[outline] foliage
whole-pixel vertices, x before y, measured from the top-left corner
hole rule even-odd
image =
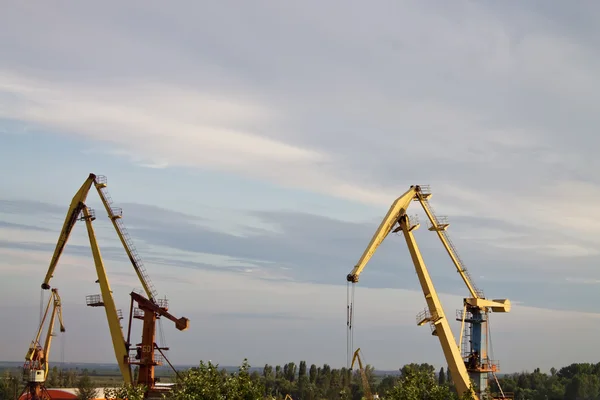
[[[77,387],[76,394],[78,400],[92,400],[96,398],[99,393],[95,387],[94,383],[85,372],[79,379],[77,383]]]
[[[240,369],[231,374],[211,363],[200,362],[200,366],[181,373],[174,390],[168,397],[177,400],[225,399],[229,400],[282,399],[288,394],[295,400],[331,400],[336,399],[360,400],[365,396],[359,371],[351,371],[345,368],[335,369],[326,364],[322,366],[309,365],[304,361],[275,366],[267,365],[251,372],[246,359]],[[574,363],[559,369],[553,368],[547,373],[542,373],[538,367],[532,372],[522,372],[497,376],[504,394],[514,394],[515,400],[600,400],[600,363]],[[447,367],[436,371],[432,365],[411,363],[404,366],[396,373],[384,376],[375,376],[373,367],[369,365],[365,369],[372,394],[378,393],[382,399],[456,400],[457,396]],[[13,400],[24,389],[20,373],[6,369],[0,377],[0,400]],[[88,375],[86,371],[77,369],[63,370],[52,368],[46,387],[75,387],[79,375]],[[143,400],[143,392],[141,388],[122,386],[115,389],[104,389],[107,399]],[[118,370],[109,372],[93,371],[88,374],[96,387],[104,387],[107,378],[117,380]],[[500,393],[494,379],[490,379],[490,392]],[[467,395],[461,400],[469,400]]]
[[[134,386],[127,384],[122,384],[121,386],[114,388],[104,388],[104,395],[107,400],[121,400],[125,399],[130,400],[143,400],[146,389],[146,387],[142,385],[138,385]]]
[[[218,366],[211,363],[210,361],[206,364],[201,360],[199,367],[191,369],[183,374],[178,380],[173,390],[166,397],[173,400],[222,400],[226,399],[231,400],[237,399],[242,400],[257,400],[262,399],[265,391],[259,376],[252,378],[249,372],[250,365],[249,365],[246,358],[236,374],[228,374],[225,370],[219,371]]]
[[[16,374],[9,370],[5,370],[0,379],[0,400],[12,400],[22,392],[23,386],[20,377]]]
[[[440,386],[439,380],[434,371],[434,367],[428,364],[407,364],[401,370],[401,375],[397,384],[390,390],[386,392],[384,396],[386,399],[399,400],[446,400],[455,397],[450,387],[444,384]]]
[[[78,381],[77,372],[72,369],[67,370],[65,369],[60,369],[55,366],[49,370],[46,386],[51,388],[68,387],[73,387],[77,385]],[[87,370],[82,371],[82,375],[88,375]]]
[[[524,372],[505,375],[499,379],[503,391],[514,392],[515,400],[580,400],[597,399],[600,395],[600,363],[595,364],[591,363],[574,363],[558,370],[552,368],[549,374],[543,373],[537,367],[532,373]]]
[[[170,400],[235,400],[284,399],[287,394],[297,400],[322,400],[329,399],[362,400],[365,395],[360,370],[353,371],[345,368],[333,369],[326,364],[321,367],[314,365],[308,367],[305,361],[301,361],[298,366],[293,362],[280,366],[265,365],[260,374],[257,370],[249,374],[249,364],[246,359],[237,373],[230,374],[214,365],[209,361],[206,365],[202,360],[199,366],[184,373],[178,381],[174,390],[166,397]],[[445,373],[435,374],[433,366],[426,364],[409,364],[400,369],[400,376],[386,376],[377,384],[373,366],[368,365],[364,368],[365,375],[372,393],[381,393],[385,399],[420,400],[459,400],[455,393],[453,387],[447,384],[439,384],[439,380],[447,381]],[[468,395],[460,400],[472,400]]]

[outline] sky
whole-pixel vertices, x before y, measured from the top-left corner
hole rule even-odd
[[[0,337],[0,360],[21,361],[39,322],[40,303],[49,297],[40,289],[71,198],[90,173],[107,176],[109,192],[160,296],[168,297],[172,314],[190,318],[190,329],[179,333],[169,321],[162,322],[171,361],[183,365],[209,359],[222,365],[239,365],[245,357],[254,366],[300,361],[342,367],[346,361],[346,279],[393,200],[414,184],[430,185],[435,212],[449,217],[449,233],[476,285],[491,299],[508,298],[514,304],[510,313],[490,315],[494,357],[504,373],[600,360],[596,339],[600,324],[599,293],[600,198],[598,116],[600,30],[594,17],[600,11],[597,2],[519,1],[374,1],[285,2],[232,0],[228,2],[135,0],[128,2],[5,3],[0,18],[0,313],[4,328]],[[403,237],[390,235],[369,263],[356,287],[354,343],[377,369],[396,369],[411,361],[446,366],[438,340],[414,318],[426,305]],[[105,313],[85,306],[85,296],[99,292],[84,224],[77,224],[51,283],[61,294],[67,331],[52,348],[51,361],[114,362]],[[457,339],[460,325],[453,317],[468,293],[436,236],[423,227],[414,232]],[[141,288],[95,193],[91,192],[87,204],[98,211],[95,227],[118,308],[128,310],[130,291]],[[408,211],[424,218],[416,203]]]

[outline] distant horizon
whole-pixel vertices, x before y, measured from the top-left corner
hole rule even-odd
[[[98,366],[118,371],[120,367],[115,363],[100,363],[78,362],[66,362],[62,363],[58,362],[51,362],[51,368],[54,366],[66,365],[81,366]],[[403,365],[395,369],[379,369],[375,367],[374,372],[380,375],[383,374],[396,375],[400,374],[400,369],[405,365]],[[12,366],[18,366],[23,364],[23,362],[11,361],[0,361],[0,368],[5,368],[9,364]],[[199,366],[199,362],[196,364],[173,364],[176,369],[185,369]],[[238,369],[240,365],[226,365],[218,364],[219,368],[230,370]],[[524,371],[510,372],[502,372],[495,374],[498,376],[508,375],[512,374],[533,371],[522,370]],[[248,360],[250,364],[250,370],[256,370],[261,371],[264,367],[264,363],[260,366],[255,366]],[[167,365],[166,365],[154,367],[157,370],[172,369]],[[282,364],[268,364],[274,367],[274,366],[279,365],[283,367],[285,363]],[[541,372],[549,374],[551,370],[545,371],[540,368]],[[440,368],[436,368],[434,373],[438,374]],[[570,365],[570,364],[558,367],[553,367],[557,369]],[[307,367],[313,364],[307,361]],[[318,367],[322,366],[324,364],[314,364]],[[421,363],[413,362],[417,364],[425,364],[425,362]],[[448,367],[443,367],[446,372]],[[204,362],[208,362],[208,360],[203,360]],[[295,364],[298,366],[299,362]],[[358,368],[354,368],[355,371]]]

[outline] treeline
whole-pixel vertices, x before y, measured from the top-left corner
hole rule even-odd
[[[265,365],[261,371],[250,371],[249,363],[245,360],[237,372],[229,372],[209,362],[179,373],[174,390],[167,396],[167,400],[196,400],[238,399],[242,400],[283,399],[289,394],[294,400],[327,400],[331,399],[362,400],[366,393],[360,370],[336,369],[326,364],[322,366],[308,365],[303,360],[297,365],[291,362],[281,366]],[[514,396],[515,400],[585,400],[600,399],[600,364],[575,363],[557,370],[553,367],[549,373],[542,373],[539,368],[533,371],[510,374],[498,377],[501,388],[505,394]],[[375,376],[373,367],[369,365],[364,369],[366,381],[372,394],[378,394],[381,399],[400,400],[467,400],[458,398],[450,374],[443,368],[437,372],[430,364],[413,364],[404,365],[396,375]],[[46,387],[79,387],[88,377],[87,371],[53,369],[50,374]],[[15,400],[24,387],[20,374],[5,370],[0,379],[0,400]],[[126,397],[130,400],[141,400],[139,390],[122,386],[119,398]],[[490,380],[490,390],[496,393],[500,392],[494,380]]]
[[[261,373],[257,371],[250,372],[246,359],[237,373],[230,373],[209,362],[201,362],[199,367],[193,368],[180,375],[174,389],[167,398],[171,400],[183,400],[196,399],[200,400],[233,399],[285,399],[288,394],[295,400],[323,400],[327,399],[360,400],[364,398],[366,393],[360,371],[345,368],[335,369],[326,364],[319,367],[313,364],[309,368],[304,360],[297,365],[293,362],[280,366],[265,365]],[[380,398],[404,400],[459,400],[451,382],[443,371],[441,375],[435,373],[434,367],[428,364],[410,364],[403,367],[398,376],[386,376],[379,380],[375,377],[373,366],[365,366],[365,380],[372,394],[378,394]],[[465,396],[461,400],[468,400],[471,396]]]
[[[250,373],[246,361],[237,373],[229,373],[210,363],[206,364],[201,362],[200,366],[183,373],[178,382],[177,387],[170,396],[172,400],[187,400],[190,393],[197,393],[191,397],[198,399],[216,399],[220,397],[204,397],[193,389],[211,385],[227,399],[265,399],[269,398],[282,399],[288,394],[295,400],[327,400],[338,399],[359,400],[364,398],[365,392],[359,370],[351,371],[345,368],[335,369],[326,364],[319,367],[313,364],[308,368],[306,362],[302,361],[297,367],[295,363],[288,363],[282,367],[265,365],[262,372],[255,371]],[[538,367],[532,372],[524,372],[504,375],[497,378],[503,393],[517,400],[600,400],[600,363],[574,363],[558,370],[553,368],[547,373],[542,373]],[[400,400],[439,400],[458,399],[449,371],[443,368],[437,371],[430,364],[416,364],[412,363],[402,367],[397,375],[375,376],[373,367],[369,365],[365,367],[366,378],[372,394],[378,394],[381,399]],[[494,379],[490,379],[490,392],[496,396],[501,393]],[[245,391],[229,392],[232,387],[245,388]]]
[[[499,380],[503,390],[514,393],[516,400],[577,400],[600,399],[600,363],[574,363],[558,370],[552,368],[549,374],[541,372],[539,368],[530,373],[526,372],[505,375]]]

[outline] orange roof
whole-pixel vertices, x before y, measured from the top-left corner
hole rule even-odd
[[[77,398],[77,388],[47,388],[48,393],[51,399],[52,400],[73,400]],[[104,388],[96,388],[97,392],[96,400],[105,400]],[[18,400],[29,400],[29,394],[25,392]]]

